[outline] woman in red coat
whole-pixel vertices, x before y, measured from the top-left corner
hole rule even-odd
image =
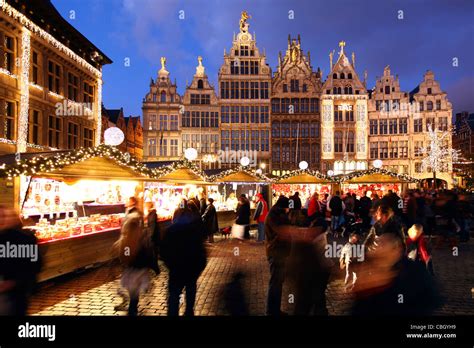
[[[434,274],[432,265],[431,256],[428,250],[424,236],[423,229],[422,225],[418,224],[414,224],[408,231],[407,248],[407,257],[411,260],[424,263],[428,270],[432,276]]]

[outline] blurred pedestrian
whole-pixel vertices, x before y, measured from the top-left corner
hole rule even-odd
[[[237,208],[237,215],[236,222],[234,222],[238,225],[243,226],[244,230],[244,238],[246,239],[250,239],[250,216],[251,212],[250,203],[245,194],[242,194],[239,198],[239,202]]]
[[[267,299],[267,306],[266,311],[267,315],[277,316],[282,315],[281,308],[282,289],[285,278],[285,268],[287,259],[291,249],[291,240],[290,236],[291,228],[288,216],[289,206],[289,199],[281,195],[275,204],[270,210],[265,222],[265,239],[266,253],[270,268],[270,276]]]
[[[256,194],[256,199],[257,205],[254,214],[253,218],[258,224],[258,232],[257,241],[259,242],[263,242],[265,238],[264,223],[266,218],[268,214],[268,205],[266,201],[261,193]]]
[[[384,234],[392,234],[398,238],[399,238],[403,246],[405,246],[405,236],[403,231],[403,227],[398,217],[394,213],[390,206],[382,203],[378,208],[375,214],[375,223],[370,230],[364,242],[365,247],[370,250],[377,246],[377,237],[378,237]]]
[[[433,265],[431,256],[426,244],[423,231],[423,226],[419,224],[415,224],[408,229],[407,248],[407,257],[411,260],[417,262],[421,262],[427,269],[430,274],[434,275]]]
[[[195,215],[188,207],[177,209],[174,214],[171,226],[167,229],[162,246],[162,258],[169,270],[168,289],[168,316],[179,316],[179,307],[180,299],[184,288],[186,291],[186,302],[185,315],[190,316],[194,316],[194,307],[196,295],[197,280],[202,272],[205,268],[207,261],[206,251],[203,243],[202,232],[202,224],[195,219]]]
[[[340,268],[345,270],[345,276],[344,285],[346,286],[346,290],[352,290],[356,282],[357,278],[357,264],[362,255],[357,255],[358,248],[357,247],[359,240],[359,235],[356,233],[352,233],[349,235],[348,242],[344,246],[341,251],[341,255],[339,260]],[[349,281],[351,283],[348,285]]]
[[[328,209],[330,210],[331,214],[331,230],[336,236],[343,222],[342,219],[345,208],[344,202],[342,200],[340,196],[340,192],[336,191],[334,196],[331,197],[328,203]]]
[[[302,208],[302,204],[301,200],[299,196],[299,192],[295,192],[293,196],[289,197],[290,201],[289,205],[291,210],[292,209],[297,210],[301,210]]]
[[[23,225],[17,213],[9,207],[2,205],[0,208],[0,246],[5,250],[17,250],[15,257],[6,255],[0,256],[0,316],[6,315],[11,316],[26,316],[28,307],[28,300],[36,284],[37,276],[41,268],[41,258],[39,254],[37,240],[32,231],[23,229]],[[24,254],[20,253],[19,247],[26,253]]]
[[[219,231],[218,222],[217,212],[215,206],[213,205],[214,199],[210,198],[208,200],[209,203],[206,208],[202,216],[202,221],[203,221],[208,238],[209,243],[213,243],[214,241],[214,234],[218,232]]]

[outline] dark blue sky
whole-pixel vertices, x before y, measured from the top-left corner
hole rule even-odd
[[[203,0],[174,1],[168,0],[52,0],[62,15],[112,59],[114,63],[104,68],[104,102],[107,108],[123,107],[126,115],[141,115],[141,102],[148,90],[150,78],[155,78],[160,65],[160,56],[167,56],[167,68],[176,80],[180,94],[184,91],[186,80],[191,80],[197,64],[196,56],[203,55],[203,64],[212,83],[216,85],[218,68],[222,64],[224,47],[228,52],[231,45],[233,32],[237,32],[241,11],[246,9],[253,18],[249,20],[251,32],[257,33],[257,44],[260,49],[266,49],[268,63],[275,70],[279,50],[286,50],[288,33],[294,36],[301,34],[303,51],[311,51],[313,68],[321,67],[326,78],[329,68],[329,52],[334,49],[338,52],[338,41],[346,40],[345,52],[356,54],[356,69],[362,78],[364,69],[368,70],[368,88],[375,86],[375,77],[382,74],[384,66],[390,65],[393,74],[399,74],[402,89],[409,92],[422,80],[424,71],[431,69],[452,103],[454,112],[465,110],[474,111],[474,0],[421,1],[413,0],[329,0],[253,0],[249,1]],[[459,67],[452,67],[453,56],[459,59]],[[125,67],[124,60],[130,57],[131,67]],[[399,10],[403,11],[404,20],[397,19]],[[289,10],[294,11],[294,19],[287,18]],[[179,18],[180,10],[184,10],[185,20]],[[75,19],[69,19],[71,11],[75,11]]]

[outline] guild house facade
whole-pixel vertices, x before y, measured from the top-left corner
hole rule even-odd
[[[393,76],[388,65],[384,70],[382,76],[376,79],[374,87],[368,86],[367,73],[361,78],[357,72],[355,53],[347,54],[345,41],[339,42],[339,51],[329,52],[329,74],[323,78],[320,68],[313,69],[310,52],[303,52],[300,35],[295,38],[288,37],[287,51],[278,55],[278,65],[273,73],[266,61],[265,51],[257,47],[256,34],[249,31],[249,14],[243,11],[239,24],[239,33],[234,35],[230,52],[224,51],[224,61],[219,70],[216,90],[209,82],[200,58],[191,84],[187,86],[184,97],[180,97],[163,64],[157,80],[152,82],[143,104],[144,130],[144,160],[149,161],[179,159],[188,147],[198,150],[198,159],[205,168],[229,167],[238,164],[239,157],[248,156],[253,166],[278,176],[298,168],[301,161],[307,162],[309,168],[336,175],[371,168],[375,159],[382,160],[383,168],[429,180],[432,176],[429,170],[421,167],[422,153],[419,149],[429,146],[428,126],[443,131],[451,131],[452,106],[432,71],[427,71],[419,85],[410,92],[401,91],[398,76]],[[449,186],[453,184],[452,165],[449,161],[437,177]],[[222,153],[237,153],[237,161],[229,161]],[[170,117],[176,118],[173,130],[169,128]],[[159,126],[165,119],[167,126]],[[451,147],[451,136],[446,146]]]
[[[101,132],[102,66],[112,63],[110,59],[63,18],[49,1],[10,1],[0,0],[0,154],[40,151],[55,149],[71,149],[98,145],[101,141]]]

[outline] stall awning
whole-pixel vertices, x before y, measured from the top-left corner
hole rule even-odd
[[[304,170],[297,170],[290,174],[284,176],[274,182],[277,184],[329,184],[335,182],[330,179],[324,175],[316,171]]]
[[[406,174],[395,173],[387,170],[374,168],[369,170],[363,171],[358,171],[343,175],[338,176],[338,180],[342,183],[372,184],[375,183],[416,183],[420,181]]]
[[[75,150],[57,152],[29,153],[20,155],[20,160],[6,164],[0,171],[0,177],[12,177],[22,175],[40,177],[57,177],[75,179],[97,179],[106,180],[115,179],[142,180],[148,177],[150,170],[131,156],[122,152],[116,148],[104,145],[92,148],[83,148]]]
[[[241,184],[248,183],[252,184],[255,183],[271,183],[271,180],[262,174],[260,174],[256,171],[248,169],[242,168],[237,168],[233,169],[230,169],[209,178],[211,182],[220,183],[243,183]]]
[[[163,162],[163,164],[156,162],[146,163],[147,166],[152,167],[151,171],[152,173],[148,181],[161,182],[171,184],[184,184],[205,185],[209,184],[208,179],[204,172],[193,163],[186,160],[179,160],[181,161],[169,162]]]

